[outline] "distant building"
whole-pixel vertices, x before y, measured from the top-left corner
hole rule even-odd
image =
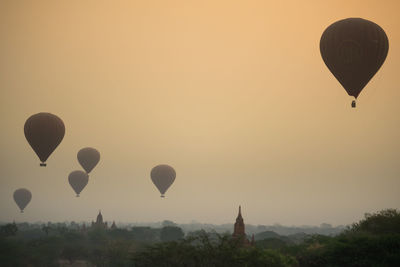
[[[94,228],[102,229],[106,229],[108,228],[107,223],[108,222],[103,222],[103,217],[101,213],[101,211],[99,211],[99,214],[97,216],[96,222],[94,222],[92,221],[91,227]]]
[[[254,235],[253,233],[251,241],[248,240],[245,231],[245,226],[243,218],[241,212],[241,206],[239,206],[239,210],[238,215],[236,219],[236,221],[234,225],[234,230],[233,235],[232,233],[233,238],[237,238],[242,240],[244,246],[253,246],[254,244]]]
[[[115,222],[114,220],[111,226],[111,228],[112,230],[117,229]]]

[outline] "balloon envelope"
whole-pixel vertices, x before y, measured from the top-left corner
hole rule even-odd
[[[15,201],[21,211],[22,212],[29,203],[31,201],[32,195],[30,191],[24,188],[22,188],[16,190],[13,195]]]
[[[151,171],[151,178],[153,182],[160,192],[161,193],[161,197],[164,197],[164,195],[167,190],[172,184],[174,181],[176,176],[176,172],[175,171],[171,166],[167,165],[156,165]]]
[[[77,170],[70,173],[68,179],[71,186],[77,195],[78,198],[80,193],[83,190],[88,183],[88,174],[80,170]]]
[[[77,155],[77,158],[80,164],[84,169],[87,172],[85,173],[90,173],[93,169],[98,163],[100,159],[100,154],[96,149],[89,147],[87,147],[80,150]]]
[[[65,134],[65,127],[63,122],[60,118],[55,115],[48,113],[39,113],[33,115],[26,120],[24,127],[24,133],[26,138],[28,142],[39,158],[41,162],[41,166],[46,166],[45,162],[51,154],[61,142]]]
[[[379,69],[384,62],[388,52],[389,44],[388,39],[383,29],[378,25],[373,22],[359,18],[350,18],[338,21],[329,26],[324,32],[321,37],[320,44],[320,49],[321,55],[326,65],[332,73],[342,85],[350,96],[357,98],[362,90]]]

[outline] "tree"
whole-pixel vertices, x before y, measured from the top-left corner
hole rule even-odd
[[[50,230],[51,230],[51,227],[49,226],[47,226],[43,224],[42,228],[42,232],[43,230],[46,234],[47,235],[48,235]]]
[[[400,234],[400,212],[395,209],[386,209],[373,214],[366,213],[364,219],[358,222],[353,224],[349,230],[349,231],[354,233],[359,232],[363,232],[373,234],[386,234],[395,233]]]
[[[319,236],[314,236],[309,239],[302,245],[302,249],[297,253],[297,258],[301,266],[400,266],[400,213],[396,210],[392,209],[388,209],[372,214],[366,214],[364,219],[354,224],[345,232],[335,237]]]
[[[173,226],[177,226],[177,224],[172,221],[168,220],[164,220],[162,223],[162,227]]]
[[[256,241],[256,246],[261,248],[268,249],[278,249],[282,248],[286,246],[288,242],[286,242],[278,238],[268,238],[262,240]]]
[[[161,241],[166,242],[178,240],[184,237],[184,234],[181,228],[173,226],[166,226],[161,229],[160,236]]]
[[[71,263],[72,263],[76,260],[81,259],[83,259],[87,257],[87,253],[85,249],[82,245],[76,244],[65,244],[63,248],[61,253],[61,257],[66,259]]]
[[[1,236],[5,237],[17,235],[16,234],[18,230],[18,228],[14,221],[13,223],[10,223],[3,226],[1,226],[0,231]]]
[[[292,257],[284,255],[276,251],[266,250],[254,247],[246,248],[242,246],[238,240],[233,238],[229,235],[217,235],[217,239],[210,239],[209,235],[203,232],[196,236],[192,236],[178,241],[159,243],[150,247],[146,250],[135,253],[133,259],[133,266],[138,267],[156,266],[193,267],[213,266],[224,267],[242,267],[247,266],[251,267],[266,266],[278,267],[297,266],[296,260]]]

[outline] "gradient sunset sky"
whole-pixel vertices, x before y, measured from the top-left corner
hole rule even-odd
[[[1,0],[0,8],[0,221],[89,221],[94,219],[100,208],[106,221],[137,222],[171,220],[180,223],[195,221],[211,223],[233,223],[237,213],[237,207],[241,204],[245,223],[295,225],[329,223],[334,225],[351,223],[362,218],[364,213],[389,208],[400,208],[400,2],[396,0],[261,1],[183,0],[103,1],[25,1]],[[350,108],[351,98],[325,66],[319,52],[319,41],[324,29],[334,22],[349,17],[359,17],[373,21],[384,29],[389,39],[389,52],[385,63],[359,96],[357,109]],[[23,126],[29,116],[39,112],[50,112],[60,117],[66,125],[66,134],[61,144],[50,157],[46,168],[39,167],[39,160],[24,137]],[[90,174],[89,183],[78,199],[68,183],[68,173],[81,168],[75,156],[79,149],[88,146],[98,149],[101,154],[100,164]],[[150,169],[159,164],[170,164],[177,172],[176,179],[163,200],[150,179]],[[14,190],[28,187],[34,197],[22,215],[12,197]]]

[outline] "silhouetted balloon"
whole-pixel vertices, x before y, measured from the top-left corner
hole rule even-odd
[[[31,201],[32,195],[30,191],[24,188],[23,188],[15,190],[13,196],[15,201],[22,213],[25,208],[29,203]]]
[[[80,170],[77,170],[70,173],[68,179],[71,186],[76,193],[77,195],[75,196],[79,197],[80,192],[83,190],[88,183],[88,174]]]
[[[151,171],[151,178],[153,182],[161,193],[161,197],[164,197],[164,195],[167,190],[172,184],[174,181],[176,176],[176,172],[175,171],[171,166],[167,165],[156,165]]]
[[[322,58],[329,69],[332,73],[342,85],[350,96],[357,98],[365,86],[371,79],[379,69],[384,62],[388,52],[389,44],[388,39],[383,29],[378,25],[370,21],[359,18],[348,18],[336,22],[330,25],[324,32],[321,37],[320,44],[320,50]],[[355,108],[355,100],[351,105]]]
[[[63,122],[60,118],[55,115],[48,113],[38,113],[28,118],[24,126],[24,130],[25,136],[30,145],[37,155],[42,163],[41,162],[40,166],[46,166],[45,162],[51,154],[61,142],[64,136],[65,132],[65,127]]]
[[[97,150],[93,148],[88,147],[80,150],[77,155],[77,158],[79,162],[86,172],[86,173],[90,173],[93,168],[97,165],[100,159],[100,154]]]

